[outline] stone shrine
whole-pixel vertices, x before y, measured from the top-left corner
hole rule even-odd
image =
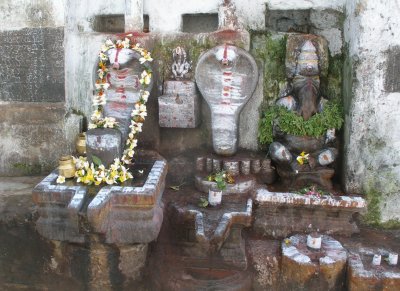
[[[278,174],[286,185],[296,188],[303,187],[314,183],[331,190],[332,186],[331,180],[335,172],[332,166],[337,157],[338,150],[335,145],[335,128],[328,129],[324,137],[320,137],[292,135],[281,131],[279,127],[279,122],[274,122],[273,129],[274,141],[270,146],[269,151],[272,159],[277,165]],[[288,36],[286,56],[286,73],[291,82],[285,91],[285,95],[277,100],[276,104],[296,113],[306,121],[316,114],[324,111],[327,100],[320,95],[320,76],[327,75],[327,42],[321,37],[310,35],[295,35]]]

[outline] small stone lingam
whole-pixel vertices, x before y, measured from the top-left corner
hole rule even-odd
[[[335,172],[333,166],[338,154],[335,143],[335,129],[328,129],[325,136],[320,137],[291,135],[280,130],[279,125],[275,122],[273,130],[274,140],[269,149],[271,158],[277,166],[278,174],[285,185],[296,188],[316,184],[328,189],[332,188],[331,179]],[[327,75],[327,41],[321,37],[312,35],[292,35],[288,37],[286,57],[286,71],[290,82],[285,95],[277,100],[276,104],[296,113],[306,121],[312,118],[315,114],[323,112],[327,100],[320,93],[320,77]]]

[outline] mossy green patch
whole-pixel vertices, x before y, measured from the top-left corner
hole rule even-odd
[[[285,65],[287,35],[273,35],[269,32],[251,31],[251,53],[260,64],[261,62],[263,69],[263,90],[264,102],[263,107],[271,105],[278,97],[281,89],[286,84]]]
[[[341,107],[338,102],[330,101],[326,103],[323,111],[312,116],[309,120],[305,121],[302,117],[293,112],[288,110],[284,107],[275,105],[265,110],[259,124],[259,131],[258,136],[260,144],[264,145],[273,142],[273,129],[274,125],[278,126],[280,130],[288,134],[300,136],[307,136],[320,137],[324,135],[328,129],[340,129],[343,123],[343,115]]]
[[[366,197],[367,205],[368,205],[367,212],[363,217],[363,222],[369,225],[374,226],[379,226],[381,222],[381,208],[380,210],[381,195],[377,190],[373,189],[369,189],[366,193]]]
[[[220,44],[217,40],[210,36],[198,37],[194,35],[183,35],[164,39],[156,43],[152,50],[152,55],[153,59],[157,61],[157,64],[159,68],[160,76],[163,79],[167,79],[173,76],[172,75],[171,66],[173,62],[172,54],[174,49],[179,46],[185,49],[187,56],[187,60],[191,63],[192,67],[192,74],[193,74],[199,58],[202,53]],[[243,47],[244,44],[238,40],[233,44],[239,47]]]
[[[342,91],[343,71],[343,67],[345,56],[345,54],[339,54],[334,56],[329,55],[329,61],[328,74],[326,78],[321,78],[321,94],[325,97],[329,99],[342,99]]]
[[[17,163],[13,164],[13,167],[19,171],[22,175],[37,175],[41,173],[42,171],[42,166],[38,164],[32,164],[20,163]]]

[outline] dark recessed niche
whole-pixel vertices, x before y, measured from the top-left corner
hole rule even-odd
[[[96,15],[94,18],[92,26],[93,30],[97,32],[123,33],[125,30],[125,18],[123,14],[118,14],[114,15]]]
[[[310,19],[310,10],[272,10],[266,9],[266,27],[273,30],[283,32],[294,32],[309,33],[311,28]]]
[[[396,47],[391,47],[386,53],[387,57],[385,75],[385,90],[388,92],[400,92],[400,83],[398,79],[398,77],[400,74],[400,46],[394,46]]]
[[[218,14],[216,13],[214,14],[183,14],[182,17],[182,30],[183,32],[194,33],[209,32],[216,31],[218,28]]]
[[[149,15],[145,14],[143,16],[143,32],[149,32],[150,30],[149,19]]]

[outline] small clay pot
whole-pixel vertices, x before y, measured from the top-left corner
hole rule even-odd
[[[86,134],[84,133],[80,133],[77,137],[76,142],[75,144],[77,153],[81,155],[86,154]]]
[[[63,176],[66,178],[70,178],[74,177],[75,173],[75,166],[73,160],[71,156],[62,156],[59,160],[59,165],[58,169],[59,171],[59,175]]]

